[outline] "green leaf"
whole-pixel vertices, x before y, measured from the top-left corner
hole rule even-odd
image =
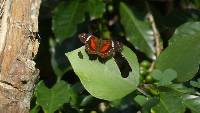
[[[166,86],[166,87],[169,88],[168,92],[172,92],[171,93],[180,95],[189,93],[193,93],[194,91],[194,89],[190,88],[187,87],[182,84],[171,84]],[[166,88],[165,87],[165,89],[166,89]]]
[[[194,3],[192,4],[195,5],[199,10],[200,6],[200,1],[198,0],[194,0],[190,1]]]
[[[169,42],[169,46],[164,50],[158,58],[156,62],[156,68],[162,71],[167,69],[170,68],[174,69],[177,73],[178,76],[177,79],[178,82],[182,82],[187,81],[193,78],[197,72],[199,67],[200,57],[200,33],[200,22],[190,22],[183,25],[178,28],[177,29],[172,37]]]
[[[156,105],[159,101],[159,98],[157,97],[152,97],[154,98],[149,98],[147,102],[145,102],[142,108],[142,113],[150,113],[151,108]]]
[[[52,29],[56,37],[58,42],[62,42],[65,38],[69,38],[70,37],[74,35],[72,34],[75,34],[77,27],[77,25],[85,20],[84,15],[84,11],[83,13],[84,7],[82,3],[80,3],[80,0],[73,0],[68,3],[61,2],[56,8],[55,8],[53,17],[52,22]]]
[[[191,111],[191,113],[197,113],[199,112]]]
[[[160,101],[157,105],[153,107],[153,110],[157,113],[184,113],[185,109],[184,104],[183,106],[182,101],[180,97],[178,96],[173,95],[170,93],[160,93]]]
[[[34,106],[35,107],[31,109],[30,112],[31,113],[38,113],[40,109],[40,108],[37,104]]]
[[[145,96],[141,95],[137,95],[134,99],[140,106],[142,106],[147,102],[147,98]]]
[[[94,97],[90,95],[89,95],[85,97],[84,97],[80,104],[80,106],[85,106],[89,104],[89,102],[90,104],[93,99],[94,101]]]
[[[191,95],[187,95],[183,97],[183,104],[194,112],[199,113],[200,113],[200,97],[199,96]]]
[[[172,83],[171,81],[175,79],[177,76],[176,70],[175,72],[173,69],[166,69],[163,73],[159,70],[154,70],[152,73],[153,78],[159,81],[158,84],[159,86],[163,86],[168,85]]]
[[[113,57],[104,63],[102,63],[98,60],[89,60],[89,58],[86,52],[85,51],[85,47],[82,47],[71,52],[66,53],[67,56],[74,70],[74,71],[80,79],[83,85],[90,94],[98,98],[104,99],[107,100],[112,100],[119,99],[134,91],[139,83],[139,66],[136,55],[128,48],[124,45],[124,49],[121,54],[125,57],[132,69],[132,70],[127,78],[122,78],[121,75],[120,71]],[[82,58],[79,58],[79,57],[81,53]]]
[[[40,82],[36,88],[36,94],[37,100],[36,100],[38,104],[38,105],[42,106],[43,109],[45,113],[53,113],[58,109],[65,103],[69,102],[70,96],[70,88],[68,84],[66,82],[62,81],[61,81],[57,83],[50,89],[48,89],[45,85],[43,81],[41,82]]]
[[[90,14],[91,19],[94,19],[99,18],[103,15],[105,8],[105,4],[101,1],[103,0],[84,0],[86,1],[80,0],[72,0],[68,2],[62,2],[55,8],[53,17],[52,22],[52,29],[56,37],[58,42],[61,42],[67,38],[69,38],[73,36],[76,33],[77,29],[77,25],[81,23],[85,20],[85,14],[88,13]]]
[[[123,26],[124,27],[127,38],[127,40],[131,43],[138,49],[145,53],[147,56],[153,59],[155,58],[154,52],[155,52],[153,37],[153,32],[149,24],[144,18],[146,16],[140,16],[136,14],[136,10],[135,9],[133,13],[124,3],[120,3],[120,19]],[[138,19],[141,18],[143,19]]]
[[[49,40],[50,49],[51,57],[51,65],[53,69],[53,70],[57,77],[57,81],[59,81],[61,78],[67,71],[72,70],[72,68],[67,60],[65,55],[64,54],[66,51],[66,46],[63,47],[63,43],[62,45],[56,43],[56,41],[54,41],[51,37]]]
[[[92,19],[101,18],[102,17],[104,12],[105,12],[105,5],[102,0],[88,0],[86,4],[87,10],[87,12],[89,12],[91,20]]]
[[[200,78],[198,78],[197,81],[190,81],[190,85],[194,86],[192,87],[200,88]]]
[[[59,59],[55,56],[57,55],[56,52],[56,43],[51,37],[49,40],[50,49],[51,57],[51,65],[57,77],[61,77],[65,72],[65,71],[61,69],[59,64],[58,61],[55,61]]]

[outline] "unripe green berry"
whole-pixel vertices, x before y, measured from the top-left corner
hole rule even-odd
[[[141,62],[140,65],[144,67],[149,68],[151,64],[149,61],[145,60]]]
[[[114,10],[114,9],[113,5],[108,5],[108,12],[112,13]]]
[[[148,74],[148,70],[144,67],[140,66],[140,73],[142,76],[146,76]]]
[[[152,75],[148,74],[150,75],[147,75],[145,79],[147,83],[152,83],[153,81]]]

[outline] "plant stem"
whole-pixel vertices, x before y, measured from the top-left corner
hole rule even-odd
[[[155,41],[156,51],[156,56],[157,58],[160,54],[162,50],[162,44],[159,42],[161,42],[160,39],[160,34],[157,29],[154,18],[152,14],[151,10],[148,3],[146,2],[145,1],[148,12],[147,18],[149,22],[150,23],[152,28]]]
[[[138,91],[144,95],[144,96],[148,97],[149,95],[142,89],[138,87],[137,86],[137,91]]]
[[[156,46],[155,50],[156,48],[155,55],[156,53],[156,58],[158,58],[158,56],[159,56],[161,52],[163,47],[161,42],[160,39],[160,34],[157,29],[155,21],[153,16],[151,10],[147,1],[145,1],[145,2],[148,12],[147,18],[149,22],[151,25],[152,29],[155,42],[155,48]],[[154,69],[155,65],[155,61],[153,61],[149,69],[149,73],[150,72]]]

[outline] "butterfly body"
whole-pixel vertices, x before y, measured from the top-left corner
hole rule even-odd
[[[88,54],[95,54],[101,57],[102,58],[106,58],[115,54],[115,52],[121,52],[123,46],[122,43],[118,42],[119,41],[114,41],[110,39],[106,40],[100,39],[96,37],[93,35],[88,34],[84,33],[83,33],[79,35],[80,41],[84,43],[85,44],[85,48]]]

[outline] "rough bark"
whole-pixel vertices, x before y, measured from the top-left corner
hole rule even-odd
[[[39,12],[40,0],[0,0],[0,113],[25,113],[29,112],[30,106],[30,102],[33,92],[34,85],[37,79],[39,74],[39,70],[35,67],[35,63],[33,60],[38,51],[39,43],[36,32],[38,32],[38,16]]]

